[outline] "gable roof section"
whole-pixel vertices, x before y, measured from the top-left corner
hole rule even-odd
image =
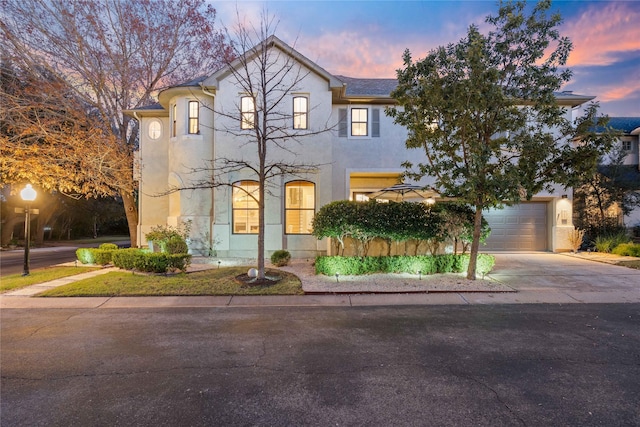
[[[204,80],[201,84],[206,87],[215,88],[218,86],[218,81],[231,73],[231,69],[242,66],[243,61],[249,62],[259,54],[265,44],[269,49],[274,48],[278,49],[306,67],[316,74],[327,80],[330,89],[342,88],[343,82],[338,79],[333,75],[303,55],[292,47],[288,45],[274,35],[271,35],[263,42],[255,46],[245,53],[243,58],[239,58],[235,60],[230,64],[220,69]]]

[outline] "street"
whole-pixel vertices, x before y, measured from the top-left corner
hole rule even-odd
[[[1,315],[2,400],[0,425],[7,426],[65,425],[208,426],[264,425],[475,426],[549,425],[578,426],[640,426],[640,304],[521,305],[345,307],[169,308],[3,309]]]
[[[76,250],[80,247],[98,247],[100,243],[78,244],[70,246],[56,246],[30,249],[29,254],[29,262],[31,270],[39,268],[43,268],[66,262],[71,262],[76,260]],[[0,252],[0,276],[4,276],[23,272],[24,260],[24,250],[13,250],[9,251],[4,251]],[[114,242],[121,247],[127,247],[131,244],[127,241],[118,241]]]

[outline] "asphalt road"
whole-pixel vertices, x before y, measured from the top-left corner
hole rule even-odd
[[[76,259],[75,251],[77,247],[54,247],[50,248],[45,248],[31,249],[29,252],[29,261],[30,269],[42,268],[57,264],[73,261]],[[23,272],[24,260],[24,251],[20,250],[4,251],[0,253],[0,276],[4,276]]]
[[[72,310],[68,309],[2,309],[1,320],[2,397],[0,425],[7,426],[347,426],[640,426],[640,304],[573,304],[569,305],[505,305],[344,308],[181,308]]]
[[[74,246],[60,246],[30,249],[29,254],[29,259],[30,269],[43,268],[66,262],[71,262],[76,260],[76,251],[78,247],[98,247],[100,243],[94,243],[90,244],[85,244]],[[11,251],[4,251],[0,252],[0,276],[4,276],[12,274],[22,273],[24,264],[24,250],[13,250]],[[129,247],[129,242],[127,241],[114,242],[121,247]]]

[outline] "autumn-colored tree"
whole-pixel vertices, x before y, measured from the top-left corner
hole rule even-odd
[[[12,104],[21,111],[10,110],[12,117],[26,117],[34,120],[21,123],[13,121],[12,138],[18,149],[2,152],[2,163],[11,167],[2,178],[4,184],[28,180],[43,188],[92,196],[101,193],[120,194],[123,200],[129,226],[132,245],[136,245],[137,208],[135,203],[136,187],[132,171],[137,143],[137,121],[124,115],[123,111],[151,103],[156,90],[161,87],[188,80],[217,68],[228,59],[231,51],[223,35],[214,28],[215,9],[203,0],[144,0],[130,1],[107,0],[3,0],[0,24],[2,49],[5,60],[24,70],[45,70],[52,84],[44,86],[39,95],[45,100],[57,99],[56,84],[72,99],[73,109],[66,100],[62,105],[62,118],[52,112],[44,122],[38,120],[38,115],[28,111],[29,104],[19,106],[19,99]],[[84,125],[74,127],[70,139],[63,141],[61,129],[70,122]],[[74,149],[82,153],[77,159]],[[73,163],[65,163],[69,155]],[[39,149],[46,144],[52,144],[43,150]],[[57,138],[49,138],[52,132]]]

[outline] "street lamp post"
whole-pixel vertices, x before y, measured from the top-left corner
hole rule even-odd
[[[24,263],[23,276],[26,276],[30,274],[29,269],[29,257],[30,235],[30,226],[31,204],[35,199],[37,194],[35,190],[32,188],[31,184],[27,184],[23,190],[22,189],[20,193],[22,200],[26,202],[25,215],[25,240],[24,259]]]

